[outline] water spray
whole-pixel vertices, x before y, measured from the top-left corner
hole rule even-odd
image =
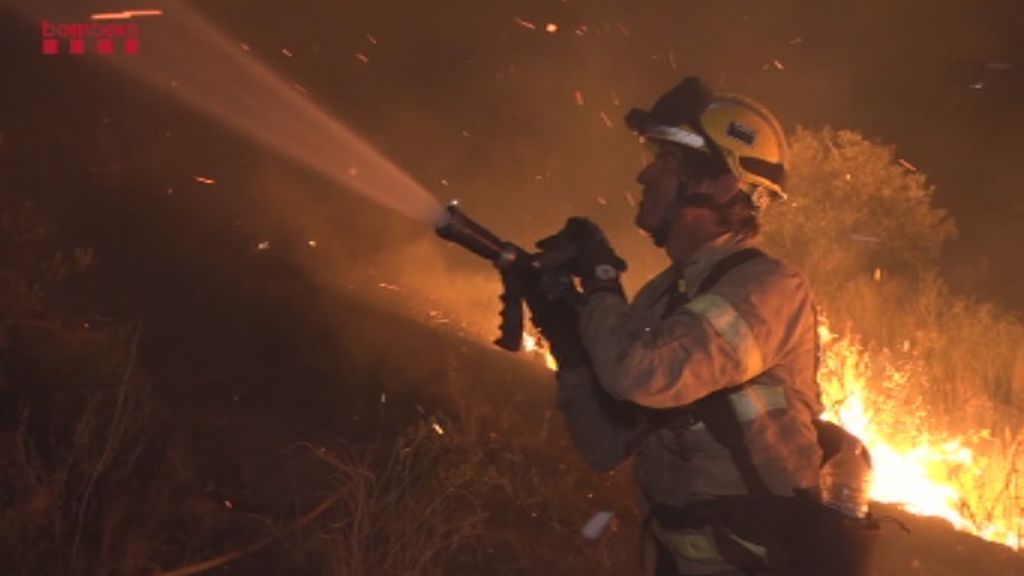
[[[158,2],[160,18],[147,22],[138,54],[104,58],[124,73],[205,114],[232,129],[339,184],[400,213],[432,226],[439,235],[492,262],[500,271],[504,285],[501,336],[495,343],[507,350],[520,350],[522,342],[522,310],[524,298],[545,276],[563,266],[576,255],[569,249],[547,250],[534,254],[503,240],[464,214],[454,202],[445,209],[430,192],[356,133],[318,105],[300,87],[288,81],[252,56],[244,45],[231,40],[196,10],[177,0]],[[31,6],[9,0],[1,0],[29,18],[80,20],[88,16],[72,13],[64,6],[45,0]],[[112,15],[130,18],[133,11]]]
[[[140,28],[138,54],[105,55],[101,58],[129,76],[201,112],[237,132],[346,188],[357,192],[375,202],[423,223],[436,226],[443,215],[443,206],[431,193],[354,131],[315,103],[301,86],[285,79],[253,56],[245,45],[232,40],[192,7],[177,0],[163,0],[152,4],[161,15],[147,20]],[[0,0],[33,21],[88,22],[91,16],[52,0],[25,1]],[[104,16],[118,16],[130,19],[134,11]]]

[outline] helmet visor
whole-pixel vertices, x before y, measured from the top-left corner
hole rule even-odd
[[[688,148],[705,151],[708,150],[707,143],[704,137],[685,126],[674,127],[662,125],[653,125],[647,127],[641,134],[644,138],[658,140],[673,142]]]

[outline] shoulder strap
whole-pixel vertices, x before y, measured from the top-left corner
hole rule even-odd
[[[746,442],[742,425],[738,419],[728,396],[743,386],[734,387],[720,390],[697,401],[693,409],[697,416],[706,426],[711,436],[728,450],[747,489],[754,497],[767,497],[770,493],[754,462],[750,449]]]
[[[751,247],[740,250],[729,255],[715,263],[700,284],[697,294],[701,294],[707,291],[725,275],[729,272],[745,263],[765,255],[762,251],[757,248]]]
[[[769,492],[754,463],[749,448],[746,444],[742,427],[733,410],[728,396],[743,385],[721,390],[698,401],[693,408],[700,419],[704,422],[713,438],[728,449],[748,490],[755,496],[760,497],[768,496]],[[708,290],[730,271],[754,259],[765,256],[761,250],[751,247],[732,253],[716,263],[702,281],[697,293],[701,294]]]
[[[745,263],[765,255],[761,250],[751,247],[733,253],[723,258],[714,264],[701,282],[695,295],[700,295],[708,290],[729,272]],[[666,318],[673,314],[682,306],[689,302],[686,294],[678,291],[675,283],[671,283],[666,290],[670,298],[661,317]]]
[[[631,453],[653,433],[662,428],[678,430],[688,427],[700,420],[704,420],[712,436],[729,450],[749,490],[753,493],[766,493],[767,491],[754,466],[748,448],[743,440],[742,428],[732,412],[727,396],[737,388],[731,388],[717,392],[693,405],[664,409],[643,409],[648,415],[648,425],[642,428],[627,444],[627,450]],[[745,263],[765,255],[761,250],[751,247],[734,252],[715,263],[702,281],[696,294],[704,293],[730,271]],[[665,312],[670,313],[675,307],[670,303]],[[677,433],[680,443],[684,439]],[[706,421],[715,420],[714,424]]]
[[[727,448],[749,492],[758,497],[768,496],[769,492],[753,461],[752,455],[745,441],[742,426],[736,416],[728,396],[740,388],[742,385],[720,390],[690,405],[671,409],[651,411],[651,430],[637,440],[636,446],[654,430],[664,427],[675,430],[679,441],[683,442],[682,429],[696,421],[703,421],[713,438]],[[700,284],[697,294],[703,294],[729,272],[748,262],[765,255],[760,249],[749,247],[733,253],[715,263]]]
[[[745,439],[743,427],[732,406],[729,395],[742,388],[744,384],[729,388],[719,390],[697,401],[689,406],[677,408],[671,411],[686,411],[686,418],[703,422],[711,436],[727,449],[747,490],[758,504],[759,513],[764,514],[765,522],[771,527],[766,544],[768,552],[767,563],[773,573],[784,575],[793,574],[786,548],[782,545],[787,536],[779,533],[774,529],[780,523],[780,513],[765,482],[757,468]],[[716,263],[702,281],[697,291],[698,295],[707,291],[730,271],[749,261],[765,256],[758,248],[747,248],[729,255]],[[685,442],[685,431],[677,427],[672,429],[680,443]],[[756,557],[757,563],[763,562],[762,558]]]

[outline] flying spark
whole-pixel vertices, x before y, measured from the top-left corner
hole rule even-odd
[[[900,164],[907,169],[913,172],[917,172],[918,171],[916,167],[909,162],[904,159],[900,158],[898,159],[897,159]]]
[[[127,10],[120,12],[96,13],[91,15],[89,19],[96,20],[104,20],[129,19],[134,17],[159,16],[163,14],[163,10]]]
[[[514,21],[525,28],[532,30],[536,30],[536,25],[528,21],[522,19],[518,17],[513,17]]]

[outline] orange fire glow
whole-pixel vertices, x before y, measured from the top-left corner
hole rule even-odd
[[[987,430],[974,430],[959,434],[948,433],[936,428],[941,427],[907,391],[923,389],[914,380],[923,377],[923,371],[913,366],[895,367],[884,358],[872,357],[853,337],[837,335],[823,322],[819,329],[823,347],[819,378],[822,388],[822,399],[826,407],[824,418],[842,425],[864,441],[872,455],[874,476],[871,496],[874,501],[897,504],[911,513],[944,518],[957,529],[997,543],[1020,549],[1024,525],[1020,501],[1020,447],[1024,437],[1018,432],[1016,438],[1006,438],[1001,442]]]
[[[533,332],[532,326],[531,329],[523,333],[523,351],[533,357],[541,359],[549,370],[557,370],[557,363],[548,346],[547,342]]]

